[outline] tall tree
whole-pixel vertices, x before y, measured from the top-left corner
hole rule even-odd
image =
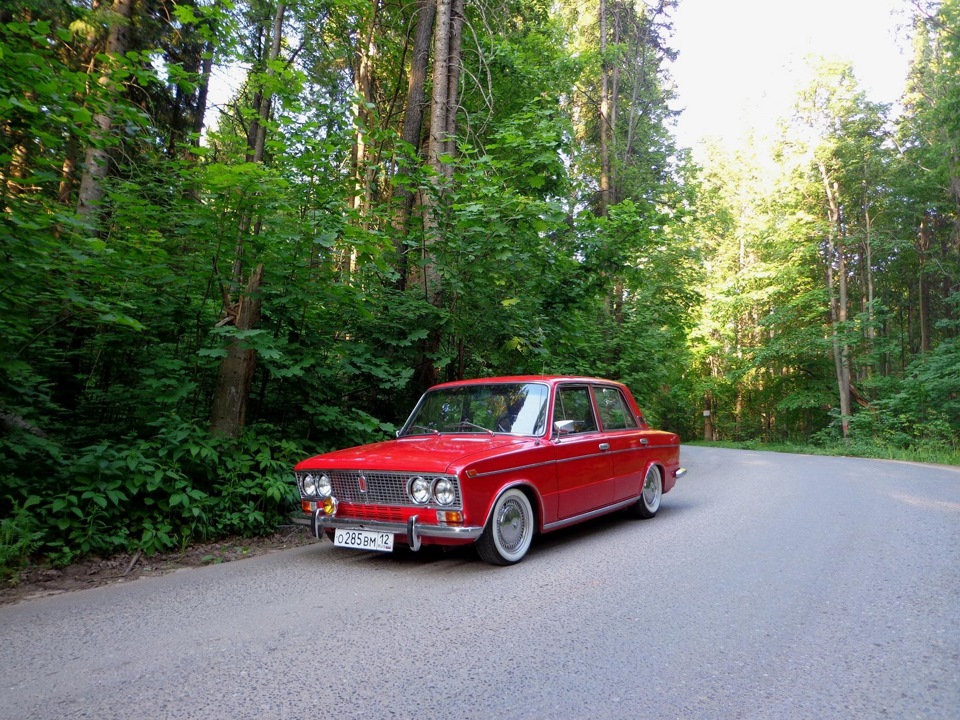
[[[869,198],[873,190],[863,190],[883,181],[865,163],[865,159],[881,157],[884,138],[884,107],[869,103],[857,84],[850,65],[834,66],[825,64],[809,89],[800,96],[798,120],[817,138],[813,149],[813,172],[820,187],[824,215],[823,246],[826,286],[829,303],[830,339],[836,372],[842,436],[849,437],[853,398],[851,343],[856,334],[852,325],[850,282],[854,277],[872,278],[872,268],[864,266],[866,260],[853,240],[858,237],[870,243],[871,220]],[[860,264],[862,271],[852,271],[849,264],[851,258]]]
[[[252,329],[260,321],[261,311],[260,291],[264,275],[264,264],[257,264],[244,284],[244,264],[247,235],[252,230],[255,236],[260,234],[261,224],[253,220],[255,208],[248,206],[241,211],[230,277],[229,290],[224,289],[223,316],[217,326],[233,325],[237,333],[229,342],[226,355],[222,360],[211,404],[211,431],[215,434],[236,438],[244,428],[256,361],[256,350],[245,343],[242,334]],[[270,39],[265,60],[254,96],[254,111],[247,136],[247,160],[255,164],[264,163],[267,131],[270,121],[287,4],[281,2],[276,5],[266,38]]]
[[[408,266],[407,288],[420,294],[427,303],[436,306],[441,302],[442,281],[432,252],[439,230],[437,214],[438,203],[453,172],[451,160],[456,148],[458,99],[461,68],[462,33],[465,5],[464,0],[437,0],[433,42],[433,65],[429,128],[425,163],[429,173],[430,185],[420,191],[419,202],[423,225],[423,238],[418,260]],[[439,329],[434,329],[425,343],[420,372],[420,385],[425,388],[437,383],[438,372],[431,357],[439,343]]]
[[[78,198],[78,214],[92,221],[100,211],[104,192],[103,183],[110,169],[109,137],[113,120],[111,105],[119,89],[112,73],[118,69],[118,63],[130,48],[131,25],[135,0],[114,0],[107,15],[108,29],[105,45],[106,63],[100,67],[100,76],[96,81],[103,90],[102,106],[93,113],[94,130],[90,137],[90,143],[86,151]]]
[[[920,323],[922,348],[926,351],[931,348],[933,328],[930,323],[931,303],[960,291],[960,271],[951,270],[960,264],[960,125],[956,109],[960,99],[960,84],[956,80],[960,67],[960,1],[944,0],[941,2],[918,2],[914,36],[914,57],[905,97],[906,113],[900,125],[899,140],[906,177],[911,180],[909,193],[914,203],[914,237],[921,264],[919,278],[922,286],[917,308],[924,316]],[[952,315],[952,307],[948,304],[943,308],[947,316]]]
[[[436,12],[435,0],[418,0],[415,13],[416,21],[413,25],[413,38],[410,64],[407,79],[407,91],[400,137],[406,146],[401,150],[400,173],[406,173],[410,171],[421,148],[424,112],[426,105],[426,83],[429,66],[430,48]],[[416,195],[405,183],[398,188],[397,194],[399,205],[393,224],[398,236],[395,245],[399,259],[398,274],[402,287],[406,284],[408,272],[407,255],[404,239],[409,235],[410,230],[408,226]]]

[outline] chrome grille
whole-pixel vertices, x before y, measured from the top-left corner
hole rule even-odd
[[[456,476],[424,473],[400,473],[377,471],[339,470],[313,470],[296,472],[299,481],[308,473],[315,475],[325,474],[330,478],[333,497],[340,502],[362,505],[382,505],[386,506],[455,509],[462,509],[460,485]],[[438,478],[443,477],[452,481],[455,489],[455,498],[452,504],[444,506],[431,502],[421,505],[414,502],[408,495],[407,488],[410,479],[421,475],[432,482]],[[365,492],[361,491],[361,473],[364,479]]]

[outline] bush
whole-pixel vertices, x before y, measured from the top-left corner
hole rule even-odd
[[[42,537],[43,533],[37,529],[36,519],[30,509],[39,504],[40,498],[30,497],[22,504],[15,504],[11,515],[0,520],[0,580],[15,579],[20,570],[25,566],[30,556],[34,552]]]
[[[57,465],[37,464],[36,475],[11,479],[4,502],[8,511],[0,530],[0,570],[7,576],[13,576],[31,554],[37,554],[56,564],[65,564],[83,556],[138,551],[148,554],[185,547],[191,542],[233,535],[253,536],[271,533],[288,518],[300,499],[290,469],[307,452],[291,441],[274,439],[270,427],[249,428],[238,441],[210,437],[206,429],[173,416],[158,422],[151,437],[106,441],[84,447],[70,460]]]

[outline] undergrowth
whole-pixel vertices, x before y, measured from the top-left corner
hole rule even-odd
[[[183,549],[191,543],[218,539],[230,535],[251,537],[269,534],[285,522],[300,500],[290,470],[307,452],[296,443],[271,437],[270,428],[249,429],[238,439],[212,438],[205,427],[173,417],[157,423],[147,437],[130,437],[96,443],[71,453],[49,442],[46,447],[37,437],[7,438],[0,445],[0,488],[0,579],[12,583],[30,560],[60,567],[90,555],[100,556],[139,551],[148,557],[156,552]]]

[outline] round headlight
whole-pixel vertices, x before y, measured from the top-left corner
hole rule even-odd
[[[430,499],[431,485],[423,476],[418,476],[411,479],[409,486],[409,493],[414,502],[421,504],[427,503]]]
[[[316,485],[316,491],[321,498],[326,498],[331,496],[332,492],[332,486],[330,478],[326,474],[322,474],[317,480]]]
[[[301,488],[304,496],[315,496],[317,493],[317,487],[316,480],[313,475],[308,473],[302,479]]]
[[[453,503],[455,499],[455,490],[453,482],[448,479],[440,478],[434,484],[433,492],[437,502],[442,505],[449,505]]]

